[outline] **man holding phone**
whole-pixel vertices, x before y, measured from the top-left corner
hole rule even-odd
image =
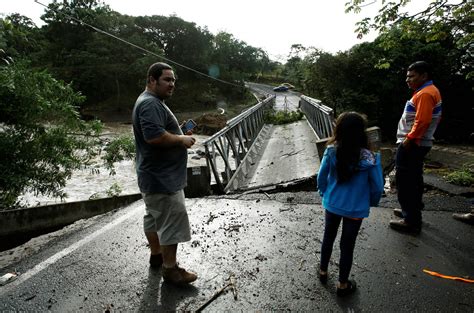
[[[192,131],[197,124],[191,119],[187,120],[189,121],[184,122],[182,126],[181,125],[181,129],[183,133],[183,134],[187,134],[191,135],[192,133]]]
[[[187,182],[187,151],[195,142],[195,138],[191,136],[192,132],[188,131],[184,135],[175,116],[165,103],[165,100],[171,97],[175,86],[175,75],[171,65],[159,62],[152,65],[148,68],[146,90],[138,97],[133,110],[132,117],[136,148],[136,168],[138,179],[138,184],[146,206],[146,212],[144,216],[144,231],[150,247],[151,253],[149,263],[152,268],[162,268],[164,281],[179,285],[187,284],[196,280],[198,276],[178,266],[176,259],[177,247],[178,243],[189,241],[191,237],[189,221],[185,205],[184,189]]]

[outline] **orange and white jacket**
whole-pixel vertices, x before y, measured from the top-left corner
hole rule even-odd
[[[405,108],[398,125],[397,136],[397,143],[401,143],[406,138],[413,140],[420,146],[427,146],[432,147],[434,138],[433,135],[441,119],[442,109],[442,100],[439,90],[434,86],[432,81],[428,81],[415,91],[411,99],[407,101]]]

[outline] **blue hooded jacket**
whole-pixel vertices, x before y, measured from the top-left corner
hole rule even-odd
[[[370,206],[377,206],[380,200],[383,190],[384,185],[380,157],[380,153],[374,153],[366,149],[362,149],[358,170],[349,181],[342,183],[337,183],[336,154],[336,148],[331,145],[325,150],[317,178],[317,183],[319,192],[323,199],[322,202],[324,208],[331,212],[345,217],[356,218],[364,218],[369,216]]]

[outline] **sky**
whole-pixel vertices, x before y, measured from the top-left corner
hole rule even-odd
[[[366,41],[371,41],[377,36],[374,32],[361,39],[357,39],[357,35],[354,31],[356,22],[367,16],[375,16],[382,0],[368,1],[373,3],[366,6],[360,14],[345,13],[345,3],[350,0],[237,0],[232,1],[218,0],[171,0],[167,1],[151,0],[104,0],[116,12],[133,16],[154,15],[162,15],[167,16],[174,14],[186,21],[195,23],[202,28],[206,27],[211,33],[216,34],[221,30],[231,34],[237,39],[244,42],[253,47],[261,48],[267,52],[272,60],[285,62],[293,44],[300,44],[306,47],[314,47],[330,53],[336,53],[340,51],[346,51],[356,44]],[[20,13],[30,18],[39,26],[42,22],[40,17],[44,12],[44,7],[33,0],[2,0],[0,14]],[[415,0],[407,10],[413,10],[426,7],[430,1],[424,0]],[[37,0],[46,5],[52,0]]]

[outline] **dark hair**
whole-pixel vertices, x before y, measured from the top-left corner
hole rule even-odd
[[[360,160],[361,150],[362,148],[369,149],[368,137],[366,133],[367,123],[365,116],[356,112],[343,112],[337,119],[333,137],[329,140],[328,144],[334,144],[336,149],[336,158],[337,180],[342,183],[349,180],[358,170],[358,164]]]
[[[162,74],[163,70],[173,70],[173,68],[169,65],[165,63],[161,62],[157,62],[157,63],[152,64],[149,68],[147,72],[147,83],[150,83],[150,81],[149,77],[151,76],[156,80],[160,79],[159,78]]]
[[[418,74],[422,74],[426,73],[429,79],[430,77],[431,79],[431,68],[430,64],[424,61],[418,61],[413,63],[408,67],[407,71],[414,71],[418,73]]]

